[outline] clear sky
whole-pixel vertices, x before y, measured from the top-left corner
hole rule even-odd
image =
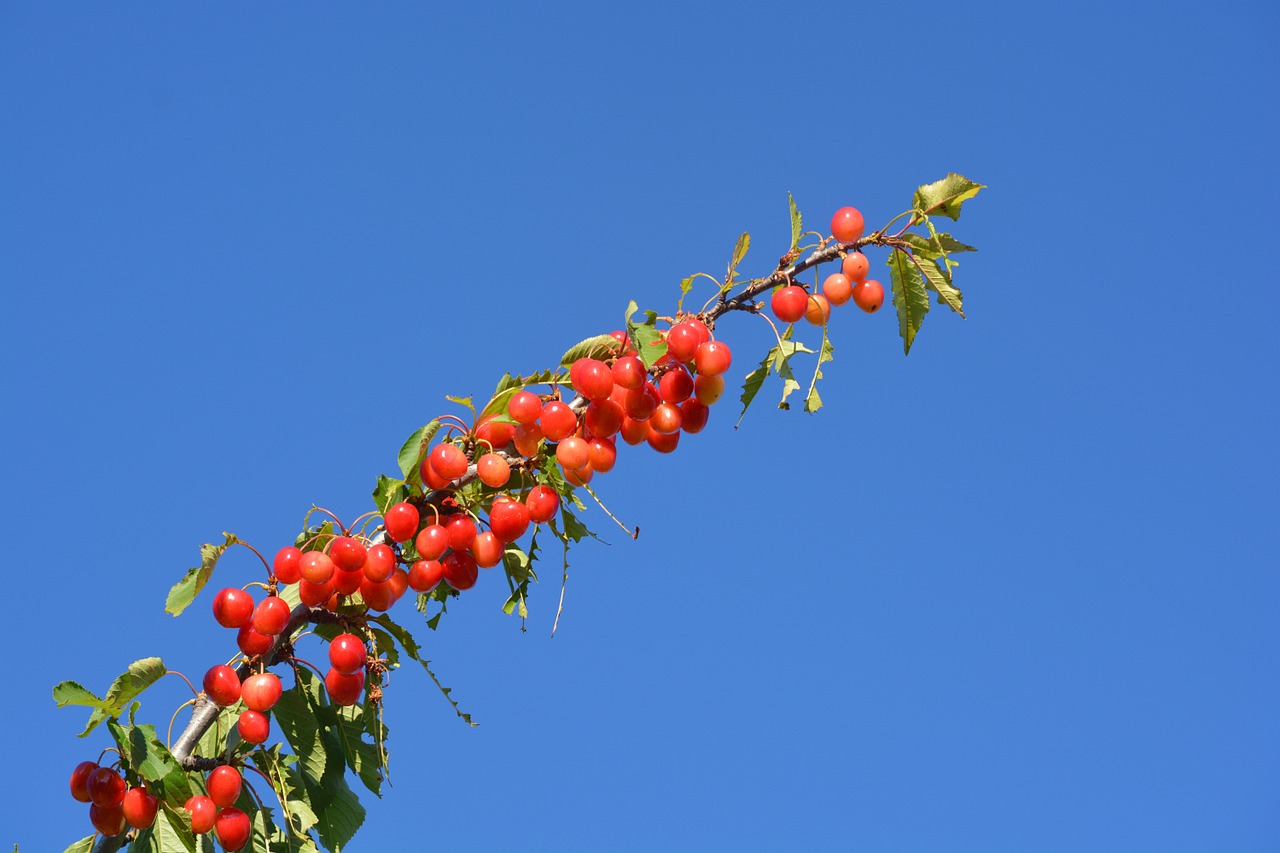
[[[720,272],[740,231],[754,236],[744,272],[763,274],[788,247],[787,191],[815,227],[849,203],[878,225],[908,206],[915,186],[956,170],[988,185],[953,230],[981,250],[957,271],[969,320],[935,308],[905,359],[892,313],[839,312],[818,416],[774,410],[770,386],[736,432],[731,402],[671,458],[632,449],[599,484],[613,512],[642,531],[632,543],[597,511],[587,519],[608,543],[575,551],[559,634],[549,637],[560,584],[549,561],[525,632],[500,610],[506,583],[489,573],[423,639],[441,677],[481,726],[466,728],[419,671],[404,670],[387,695],[393,784],[351,850],[708,851],[1256,851],[1280,849],[1280,515],[1277,503],[1277,337],[1272,326],[1280,19],[1276,4],[264,4],[12,3],[0,5],[0,278],[3,282],[3,544],[11,650],[0,843],[52,851],[89,832],[85,809],[66,794],[69,770],[108,744],[105,732],[78,742],[83,712],[53,709],[50,685],[68,677],[100,690],[132,660],[152,654],[195,677],[234,648],[201,601],[178,621],[162,612],[166,589],[226,529],[270,552],[291,541],[312,502],[354,518],[408,433],[447,407],[443,394],[487,394],[502,373],[548,367],[576,340],[618,327],[628,299],[668,314],[688,273]],[[722,323],[738,382],[768,345],[765,324],[740,314]],[[163,727],[185,688],[170,678],[144,698],[142,716]],[[260,575],[247,551],[221,564],[215,583],[239,585]]]

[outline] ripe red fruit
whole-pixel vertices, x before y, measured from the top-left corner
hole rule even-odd
[[[477,474],[479,479],[487,485],[494,488],[499,488],[506,484],[510,478],[510,467],[508,462],[502,457],[495,453],[486,453],[477,460]]]
[[[625,356],[618,359],[612,367],[612,373],[614,384],[628,390],[639,388],[647,379],[647,372],[641,359],[637,356]]]
[[[507,406],[507,413],[521,425],[527,426],[536,422],[541,414],[542,410],[542,403],[536,394],[528,391],[516,391],[509,400]]]
[[[842,273],[853,282],[859,282],[865,279],[869,270],[869,263],[867,257],[860,252],[849,252],[842,261]]]
[[[462,591],[471,588],[475,584],[478,577],[478,570],[474,558],[468,553],[464,551],[451,551],[441,562],[445,581],[455,590]]]
[[[208,775],[206,782],[206,788],[208,795],[216,805],[222,808],[232,807],[240,795],[244,781],[239,771],[228,765],[221,765],[214,768]]]
[[[270,722],[268,717],[264,712],[248,709],[241,713],[237,721],[237,728],[242,740],[255,745],[264,743],[270,737]]]
[[[276,704],[282,694],[283,689],[279,677],[273,673],[261,673],[247,677],[242,684],[241,697],[248,708],[260,712],[268,711]]]
[[[771,298],[771,309],[777,318],[786,323],[793,323],[798,321],[804,316],[808,298],[807,292],[801,287],[794,285],[790,285],[775,290]]]
[[[359,589],[361,584],[367,576],[363,570],[358,571],[339,571],[335,572],[332,582],[333,586],[337,593],[344,595],[351,595]]]
[[[273,561],[273,572],[278,580],[285,585],[295,583],[300,579],[300,561],[302,553],[299,549],[293,546],[286,546],[278,551]]]
[[[99,765],[92,761],[82,761],[74,769],[70,779],[70,791],[73,798],[80,802],[91,802],[87,786],[90,775],[99,769]]]
[[[830,313],[830,303],[825,295],[820,294],[816,294],[809,297],[805,315],[806,320],[812,324],[820,326],[824,325],[828,322]]]
[[[825,279],[822,286],[823,295],[834,305],[844,305],[852,295],[852,283],[848,276],[841,273],[834,273]]]
[[[585,358],[576,361],[572,372],[573,380],[573,387],[584,397],[591,400],[600,400],[607,399],[613,390],[614,381],[611,368],[596,359]]]
[[[727,344],[719,341],[708,341],[699,345],[695,355],[695,365],[699,375],[716,376],[725,373],[731,365],[731,351]]]
[[[653,432],[661,434],[673,434],[679,432],[681,424],[681,413],[679,408],[671,403],[663,403],[655,411],[649,422]]]
[[[332,668],[344,675],[353,675],[358,671],[363,670],[366,664],[367,654],[365,643],[358,636],[350,633],[343,633],[335,637],[330,643],[328,653]]]
[[[711,330],[705,323],[696,317],[692,317],[684,321],[685,325],[693,329],[696,334],[699,345],[708,341],[711,339]]]
[[[236,808],[226,808],[217,814],[215,821],[215,833],[222,848],[227,851],[238,851],[243,848],[248,841],[251,833],[251,823],[247,814]]]
[[[653,449],[661,453],[670,453],[674,451],[678,444],[681,432],[677,431],[671,434],[663,434],[652,429],[646,440]]]
[[[681,404],[681,428],[684,432],[692,434],[700,432],[705,427],[709,417],[709,408],[696,400],[689,400]]]
[[[855,286],[853,293],[853,301],[864,311],[868,313],[875,313],[882,306],[884,299],[884,289],[879,281],[868,279]]]
[[[158,798],[150,794],[145,788],[135,787],[127,791],[122,801],[121,806],[124,818],[131,826],[137,829],[144,829],[152,825],[155,819],[159,805]]]
[[[530,523],[530,512],[526,505],[516,501],[507,499],[495,499],[491,507],[489,515],[490,530],[503,542],[508,543],[513,542],[520,538],[527,530]]]
[[[203,690],[212,702],[223,707],[233,705],[240,698],[241,688],[240,680],[234,669],[226,665],[216,665],[207,671],[203,680]]]
[[[430,457],[425,457],[420,465],[419,472],[423,483],[431,490],[438,490],[446,488],[449,484],[449,479],[445,478],[438,474],[431,464]]]
[[[566,404],[560,401],[549,401],[543,408],[540,420],[541,429],[543,434],[548,440],[557,442],[573,434],[577,428],[577,417],[573,410]]]
[[[606,438],[616,434],[620,428],[624,414],[623,407],[612,399],[594,401],[585,409],[583,421],[588,431],[594,436]]]
[[[380,543],[369,548],[363,570],[363,575],[373,582],[381,582],[387,580],[392,574],[396,566],[396,558],[395,553],[389,546]]]
[[[633,390],[627,392],[624,405],[625,414],[635,421],[644,421],[649,419],[662,401],[661,395],[656,387],[652,383],[646,382],[641,388]]]
[[[454,444],[442,443],[433,448],[428,457],[431,467],[438,476],[446,481],[458,478],[465,474],[468,466],[468,461],[464,452]]]
[[[590,439],[588,443],[590,448],[589,463],[593,471],[604,474],[611,470],[615,466],[617,452],[615,443],[610,439],[596,436]]]
[[[259,603],[253,614],[252,628],[262,634],[273,635],[281,633],[289,621],[291,610],[287,602],[277,596],[269,596]]]
[[[345,675],[331,668],[325,676],[325,684],[331,700],[336,704],[346,706],[353,705],[357,703],[365,682],[365,671],[361,670],[353,675]]]
[[[384,516],[384,524],[388,537],[397,542],[405,542],[412,538],[418,529],[420,518],[417,508],[410,504],[404,502],[400,502],[389,507]]]
[[[595,473],[589,464],[575,471],[562,469],[562,473],[566,482],[574,486],[583,486],[590,482]]]
[[[651,429],[648,420],[637,421],[629,417],[625,417],[621,428],[620,433],[624,441],[629,445],[635,446],[644,441],[647,437]]]
[[[309,607],[316,607],[322,605],[330,599],[334,592],[335,586],[332,575],[330,580],[321,584],[315,584],[304,578],[299,581],[299,595],[301,602]]]
[[[505,550],[503,542],[491,531],[485,531],[478,534],[472,544],[470,551],[478,567],[483,568],[491,568],[502,561],[503,551]]]
[[[565,470],[575,471],[589,464],[589,447],[585,439],[575,436],[571,436],[561,441],[556,448],[556,459]]]
[[[309,551],[302,554],[299,565],[301,578],[313,584],[323,584],[332,578],[335,569],[335,565],[328,555],[320,551]]]
[[[395,602],[395,592],[390,581],[375,583],[362,576],[359,591],[364,602],[369,609],[375,611],[387,611]]]
[[[685,368],[677,366],[663,373],[659,381],[659,394],[664,402],[677,404],[688,398],[693,392],[693,379]]]
[[[424,593],[430,591],[436,587],[443,577],[443,565],[437,560],[418,560],[413,563],[408,574],[409,587],[416,592]]]
[[[392,595],[391,605],[400,599],[408,588],[408,571],[398,566],[393,572],[391,576],[385,583],[391,589]]]
[[[363,568],[367,555],[364,545],[352,538],[344,536],[338,536],[331,542],[329,549],[329,555],[337,570],[344,571],[358,571]]]
[[[559,496],[554,489],[544,485],[535,485],[529,492],[523,501],[529,512],[530,520],[535,523],[544,523],[555,517],[559,509],[560,501]]]
[[[540,425],[535,423],[528,426],[522,426],[517,429],[513,442],[518,452],[524,457],[535,456],[539,444],[544,438]]]
[[[122,805],[118,803],[113,805],[105,806],[94,804],[90,806],[89,813],[90,820],[95,829],[105,837],[115,837],[124,832],[127,824]]]
[[[450,548],[456,551],[465,551],[469,548],[477,532],[476,524],[466,513],[458,513],[448,518],[445,524],[445,528],[448,534]]]
[[[496,415],[489,415],[480,419],[473,432],[475,439],[479,442],[486,445],[491,449],[495,450],[504,448],[511,442],[515,432],[516,425],[504,422],[495,422]]]
[[[252,657],[264,654],[269,651],[274,641],[274,636],[263,634],[255,629],[251,623],[239,629],[237,636],[237,645],[245,655]]]
[[[836,211],[832,218],[831,229],[832,236],[840,243],[852,243],[863,237],[864,227],[864,220],[862,215],[856,208],[845,206]]]
[[[699,332],[690,324],[683,322],[672,327],[666,334],[667,352],[673,360],[682,363],[687,363],[693,359],[696,349],[700,342]]]
[[[115,771],[106,767],[100,767],[88,776],[86,787],[90,802],[99,806],[116,806],[121,802],[127,789],[124,779]]]
[[[709,406],[716,402],[722,395],[725,385],[725,381],[722,375],[713,376],[699,375],[695,380],[694,395],[697,401]]]
[[[215,619],[222,627],[233,628],[238,628],[248,623],[254,613],[254,603],[252,595],[245,591],[237,588],[225,588],[216,595],[212,606]]]
[[[196,795],[189,798],[184,805],[184,809],[191,815],[191,828],[194,833],[201,834],[209,831],[214,827],[217,808],[212,799],[203,795]]]
[[[449,533],[443,525],[436,523],[423,528],[418,534],[415,541],[415,547],[420,557],[429,560],[436,560],[443,556],[449,545]]]

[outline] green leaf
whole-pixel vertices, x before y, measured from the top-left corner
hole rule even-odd
[[[421,477],[420,468],[421,462],[429,450],[430,442],[442,424],[438,418],[432,421],[415,431],[406,441],[400,450],[398,456],[398,463],[403,475],[410,486],[415,489],[421,486]]]
[[[470,396],[463,397],[459,396],[446,395],[445,398],[448,401],[464,407],[470,410],[474,416],[476,412],[472,397]]]
[[[790,406],[787,400],[790,394],[800,388],[800,384],[793,374],[790,364],[790,358],[799,352],[812,354],[814,351],[798,341],[790,340],[795,329],[789,328],[782,334],[780,343],[771,350],[771,368],[783,381],[783,392],[779,405],[780,409],[789,410]]]
[[[571,512],[562,503],[561,514],[564,526],[564,535],[575,542],[579,542],[588,537],[603,541],[591,531]]]
[[[106,719],[117,717],[129,703],[168,671],[159,657],[153,657],[136,661],[130,665],[127,671],[115,679],[101,703],[92,713],[84,730],[78,737],[84,737]]]
[[[900,238],[909,245],[917,256],[931,259],[935,259],[943,255],[977,251],[977,249],[954,239],[950,234],[944,232],[936,235],[937,239],[912,232],[905,232]]]
[[[204,544],[201,548],[201,565],[190,569],[184,577],[170,589],[166,601],[165,611],[176,617],[185,610],[208,581],[218,560],[228,547],[241,541],[234,535],[224,532],[225,541],[220,545]]]
[[[420,648],[408,630],[391,619],[385,612],[375,617],[371,620],[385,628],[401,645],[407,655],[419,663],[439,689],[458,715],[469,725],[474,727],[479,724],[472,721],[471,715],[463,712],[456,701],[450,695],[452,689],[444,686],[430,668],[430,661],[423,659],[420,655]]]
[[[319,703],[320,698],[314,676],[305,667],[296,667],[295,672],[299,675],[293,687],[283,692],[273,709],[273,714],[279,729],[297,756],[299,769],[307,776],[316,780],[323,778],[327,769],[327,753],[317,717],[312,706]]]
[[[743,386],[743,392],[740,398],[743,407],[738,421],[735,425],[735,430],[739,426],[748,408],[758,393],[770,371],[769,367],[773,354],[771,350],[762,361],[758,367],[747,374]]]
[[[192,793],[189,780],[185,772],[165,746],[159,742],[154,727],[150,725],[127,725],[111,720],[106,723],[118,746],[125,765],[142,779],[148,782],[152,792],[169,801],[183,803]]]
[[[748,252],[750,244],[750,237],[749,233],[745,232],[737,239],[731,260],[728,265],[725,283],[722,289],[730,288],[736,279],[736,268]]]
[[[950,275],[932,260],[926,258],[919,263],[924,275],[926,288],[937,293],[939,303],[948,305],[952,310],[964,317],[962,298],[962,293],[952,285]]]
[[[286,818],[286,829],[292,829],[295,840],[299,840],[295,834],[303,834],[316,824],[318,819],[314,812],[304,783],[296,767],[296,757],[283,755],[281,744],[276,744],[269,750],[259,749],[250,754],[250,758],[257,767],[270,778],[278,798],[284,802],[283,814]]]
[[[788,191],[788,195],[791,230],[791,236],[790,251],[793,252],[798,249],[801,236],[803,232],[801,215],[794,201],[792,194]]]
[[[683,301],[692,288],[692,284],[696,276],[692,275],[681,280],[680,288],[681,294],[677,304],[677,314],[682,311]]]
[[[390,506],[405,500],[409,496],[406,481],[394,479],[380,474],[372,494],[375,505],[380,513],[385,513]]]
[[[821,369],[821,364],[834,360],[834,348],[829,339],[825,324],[822,329],[823,333],[823,339],[819,351],[814,375],[804,405],[804,411],[808,413],[815,413],[822,407],[822,402],[817,390],[817,383],[823,376]]]
[[[97,837],[96,833],[80,840],[74,843],[64,850],[64,853],[90,853],[92,850]]]
[[[925,315],[929,310],[929,298],[922,274],[908,253],[902,250],[894,249],[886,263],[890,267],[893,293],[893,303],[897,311],[901,336],[904,342],[904,354],[908,353]]]
[[[347,765],[370,791],[380,796],[383,763],[378,745],[365,739],[366,727],[363,717],[365,709],[359,705],[345,706],[331,706],[336,725],[333,729],[341,740]]]
[[[956,173],[949,173],[944,179],[930,184],[920,186],[914,195],[913,204],[914,209],[924,214],[940,213],[954,220],[958,220],[963,202],[977,195],[985,186],[974,182]]]
[[[97,708],[102,704],[102,700],[77,682],[71,681],[63,681],[53,687],[53,698],[57,707],[65,707],[69,705],[87,706]]]
[[[637,324],[632,317],[638,310],[637,304],[633,299],[628,306],[625,321],[628,334],[633,342],[646,369],[650,368],[667,352],[667,346],[656,326],[657,314],[652,311],[644,311],[645,321]]]
[[[609,334],[602,334],[584,340],[572,347],[565,353],[560,362],[562,366],[569,367],[576,361],[583,358],[603,358],[621,353],[624,345]]]

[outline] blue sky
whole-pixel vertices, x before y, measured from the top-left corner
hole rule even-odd
[[[559,634],[548,637],[559,585],[549,563],[525,632],[500,610],[506,584],[487,574],[424,639],[440,676],[481,726],[464,727],[425,678],[406,669],[388,694],[393,784],[351,849],[1014,851],[1265,851],[1280,839],[1276,342],[1266,309],[1277,245],[1269,209],[1277,191],[1278,14],[1274,5],[1000,4],[483,4],[6,4],[0,8],[0,276],[5,281],[3,510],[13,652],[0,842],[53,851],[89,831],[84,809],[65,793],[70,768],[106,746],[106,734],[78,742],[81,714],[52,708],[49,686],[67,677],[100,689],[132,660],[153,654],[192,676],[229,656],[234,643],[199,604],[177,621],[162,612],[165,590],[223,529],[272,551],[291,540],[313,501],[353,518],[411,430],[445,409],[443,394],[487,394],[501,373],[549,367],[570,343],[617,327],[628,300],[669,313],[684,275],[721,270],[740,231],[753,234],[745,272],[763,274],[788,247],[787,191],[816,228],[847,203],[878,225],[906,208],[916,185],[956,170],[988,185],[952,230],[979,249],[957,272],[969,319],[934,309],[906,359],[892,314],[837,313],[819,415],[775,411],[766,391],[736,432],[731,402],[671,458],[631,450],[600,486],[613,512],[643,532],[631,543],[597,511],[587,519],[609,543],[575,551]],[[769,345],[765,324],[739,314],[722,323],[738,382]],[[170,679],[144,697],[143,716],[162,726],[183,694]],[[247,551],[221,564],[215,584],[258,579]]]

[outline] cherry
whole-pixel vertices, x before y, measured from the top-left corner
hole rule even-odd
[[[253,629],[264,635],[275,635],[281,633],[287,625],[291,614],[291,609],[286,601],[277,596],[269,596],[259,603],[253,615],[252,625]]]
[[[560,401],[551,401],[543,406],[540,422],[543,434],[548,440],[557,442],[573,434],[577,428],[577,417],[573,410],[566,404]]]
[[[717,341],[707,341],[699,345],[695,355],[695,365],[699,375],[712,376],[717,376],[726,372],[731,365],[731,352],[727,344]]]
[[[489,516],[490,529],[502,542],[507,543],[516,541],[526,532],[530,523],[530,510],[525,504],[505,498],[495,500],[490,509]]]
[[[855,208],[846,206],[837,210],[833,216],[831,226],[832,235],[839,243],[853,243],[862,237],[864,230],[864,220],[862,214]]]
[[[367,558],[366,548],[352,537],[338,536],[331,542],[329,549],[329,555],[336,568],[341,571],[358,571],[362,569]]]
[[[808,296],[807,292],[801,287],[794,285],[790,285],[775,290],[771,298],[771,308],[776,317],[783,322],[792,323],[799,321],[805,314]]]
[[[420,475],[423,482],[430,490],[440,490],[446,488],[449,484],[449,479],[443,477],[433,468],[429,457],[423,459],[419,469]]]
[[[409,586],[416,592],[424,593],[430,591],[436,587],[443,577],[443,566],[437,559],[415,561],[410,568],[408,575]]]
[[[583,358],[576,361],[571,375],[577,375],[573,380],[573,387],[584,397],[591,400],[600,400],[607,399],[613,390],[614,381],[611,368],[599,360],[587,358]]]
[[[651,428],[654,433],[670,435],[679,432],[681,424],[681,410],[673,403],[663,403],[655,411],[649,421]]]
[[[468,553],[461,551],[451,551],[441,562],[445,581],[455,590],[462,591],[471,588],[475,584],[478,577],[477,565],[473,557]]]
[[[542,413],[542,403],[538,396],[531,392],[521,390],[512,395],[507,404],[507,412],[519,425],[528,426],[534,424]]]
[[[853,282],[859,282],[865,279],[869,270],[869,262],[865,255],[855,251],[847,254],[842,262],[842,273]]]
[[[252,595],[245,591],[237,588],[225,588],[216,595],[213,602],[213,613],[216,621],[225,628],[238,628],[248,623],[254,614],[254,603]]]
[[[184,805],[184,809],[191,815],[191,830],[196,834],[206,833],[214,827],[217,808],[212,799],[203,795],[196,795],[189,798]]]
[[[105,837],[116,837],[125,831],[127,821],[121,804],[117,804],[106,806],[95,804],[91,805],[89,811],[90,820],[95,829]]]
[[[608,438],[596,436],[589,440],[589,463],[594,472],[603,473],[609,472],[615,465],[617,453],[615,443]]]
[[[242,682],[241,697],[248,708],[255,711],[264,712],[270,710],[279,700],[283,692],[283,688],[279,677],[273,673],[260,673],[248,677]]]
[[[235,671],[228,665],[216,665],[207,671],[203,680],[203,687],[204,691],[211,701],[220,706],[225,707],[234,704],[240,698],[241,688],[240,680]]]
[[[540,425],[536,423],[518,428],[513,441],[517,450],[522,456],[529,457],[536,455],[538,446],[544,437]]]
[[[150,794],[145,788],[135,787],[129,789],[122,800],[121,807],[125,820],[133,827],[137,829],[144,829],[151,826],[155,819],[159,805],[158,798]]]
[[[805,315],[806,320],[811,324],[819,326],[825,325],[828,321],[830,313],[830,303],[825,295],[820,294],[816,294],[809,297]]]
[[[486,453],[477,460],[477,474],[479,479],[488,486],[495,488],[499,488],[506,484],[510,478],[511,473],[509,463],[502,457],[495,453]]]
[[[659,394],[664,402],[678,404],[692,395],[694,382],[691,376],[685,368],[677,366],[663,373],[659,381]]]
[[[380,543],[369,548],[363,571],[364,576],[375,582],[382,582],[391,577],[396,566],[396,554],[388,545]]]
[[[624,356],[616,361],[612,368],[612,375],[615,385],[630,390],[641,387],[647,379],[647,372],[641,359],[636,356]]]
[[[464,452],[454,444],[442,443],[433,448],[428,457],[431,467],[438,476],[445,480],[452,480],[463,476],[466,472],[468,465],[468,461]]]
[[[459,513],[449,517],[445,524],[445,528],[448,534],[450,548],[456,551],[464,551],[468,549],[477,532],[476,523],[465,513]]]
[[[704,322],[696,317],[692,317],[685,320],[684,323],[693,329],[696,334],[699,345],[711,340],[711,330]]]
[[[222,848],[227,851],[238,851],[243,848],[250,838],[251,830],[251,823],[247,814],[241,810],[230,807],[224,809],[217,814],[215,822],[215,833]]]
[[[556,458],[565,470],[575,471],[589,464],[589,446],[584,439],[576,436],[571,436],[561,441],[556,448]]]
[[[681,417],[681,428],[684,432],[692,434],[700,432],[708,422],[709,414],[709,408],[696,400],[688,400],[680,405]]]
[[[563,475],[566,482],[574,486],[583,486],[590,482],[594,474],[589,464],[575,471],[571,470],[563,470]]]
[[[429,560],[436,560],[443,556],[449,545],[449,533],[443,525],[436,523],[423,528],[418,534],[415,541],[415,547],[420,557]]]
[[[237,721],[237,729],[242,739],[247,742],[256,745],[264,743],[270,737],[270,720],[264,712],[248,709],[241,713]]]
[[[662,397],[658,390],[652,383],[646,382],[641,388],[629,391],[626,395],[624,409],[627,416],[637,421],[644,421],[649,419],[658,405],[662,403]]]
[[[332,581],[333,586],[337,593],[343,595],[350,595],[357,591],[366,577],[365,571],[361,570],[357,571],[336,571]]]
[[[72,798],[80,802],[92,802],[87,787],[89,776],[99,769],[99,765],[92,761],[82,761],[74,769],[70,779],[70,789]]]
[[[216,805],[222,808],[232,807],[240,795],[244,781],[239,771],[228,765],[219,765],[210,772],[206,780],[206,788],[208,795]]]
[[[397,566],[390,577],[385,583],[391,589],[392,595],[392,604],[399,600],[409,587],[408,580],[408,570]]]
[[[405,542],[412,538],[418,529],[420,518],[417,508],[408,503],[400,502],[388,508],[384,516],[384,524],[388,537],[396,542]]]
[[[667,353],[674,360],[680,363],[687,363],[693,360],[696,349],[700,342],[699,332],[691,325],[687,323],[681,323],[672,327],[666,335]]]
[[[559,509],[560,499],[556,491],[548,486],[542,485],[535,485],[529,492],[523,501],[528,510],[530,520],[534,523],[544,523],[555,517]]]
[[[347,706],[356,704],[365,682],[365,671],[362,669],[351,675],[345,675],[331,668],[325,676],[325,685],[331,699],[335,704]]]
[[[848,276],[841,273],[834,273],[826,278],[822,285],[823,295],[834,305],[844,305],[852,295],[852,283]]]
[[[343,633],[335,637],[330,643],[328,653],[332,668],[344,675],[353,675],[365,667],[367,656],[367,651],[363,640],[356,635],[349,633]]]
[[[250,657],[254,657],[267,653],[272,647],[274,640],[274,636],[261,633],[250,624],[239,629],[237,636],[237,645],[244,654]],[[220,702],[217,704],[225,704]]]
[[[329,581],[319,584],[313,583],[304,578],[299,581],[299,595],[301,602],[309,607],[315,607],[324,604],[334,594],[335,586],[332,576]]]
[[[106,767],[100,767],[88,776],[86,787],[90,802],[99,806],[116,806],[121,802],[127,789],[124,779],[115,771]]]
[[[677,447],[680,435],[679,431],[669,434],[664,434],[660,433],[652,429],[646,440],[653,449],[661,453],[672,453]]]
[[[594,436],[606,438],[616,434],[621,427],[624,411],[620,404],[610,399],[601,401],[597,400],[589,404],[584,413],[583,421],[588,431]]]
[[[486,444],[492,449],[500,449],[506,447],[512,440],[516,429],[516,425],[504,422],[495,421],[496,415],[490,415],[480,419],[473,433],[476,440]]]
[[[879,281],[868,279],[855,286],[853,293],[853,301],[864,311],[868,313],[875,313],[882,306],[884,299],[884,289]]]
[[[634,446],[639,444],[645,440],[651,430],[648,420],[637,421],[627,416],[624,419],[620,432],[623,439],[627,444]]]
[[[712,376],[700,375],[695,378],[694,395],[698,402],[708,406],[716,402],[722,395],[725,385],[725,381],[722,375]]]
[[[364,602],[369,609],[375,611],[387,611],[395,602],[395,592],[390,582],[373,582],[362,576],[359,591]]]
[[[616,330],[609,332],[610,336],[620,343],[624,349],[630,347],[630,341],[626,332],[622,330]]]
[[[491,531],[484,531],[477,535],[471,546],[470,551],[478,567],[483,568],[491,568],[501,562],[505,548],[504,543]]]
[[[302,554],[299,565],[301,578],[313,584],[322,584],[331,579],[335,570],[335,565],[328,555],[320,551],[309,551]]]

